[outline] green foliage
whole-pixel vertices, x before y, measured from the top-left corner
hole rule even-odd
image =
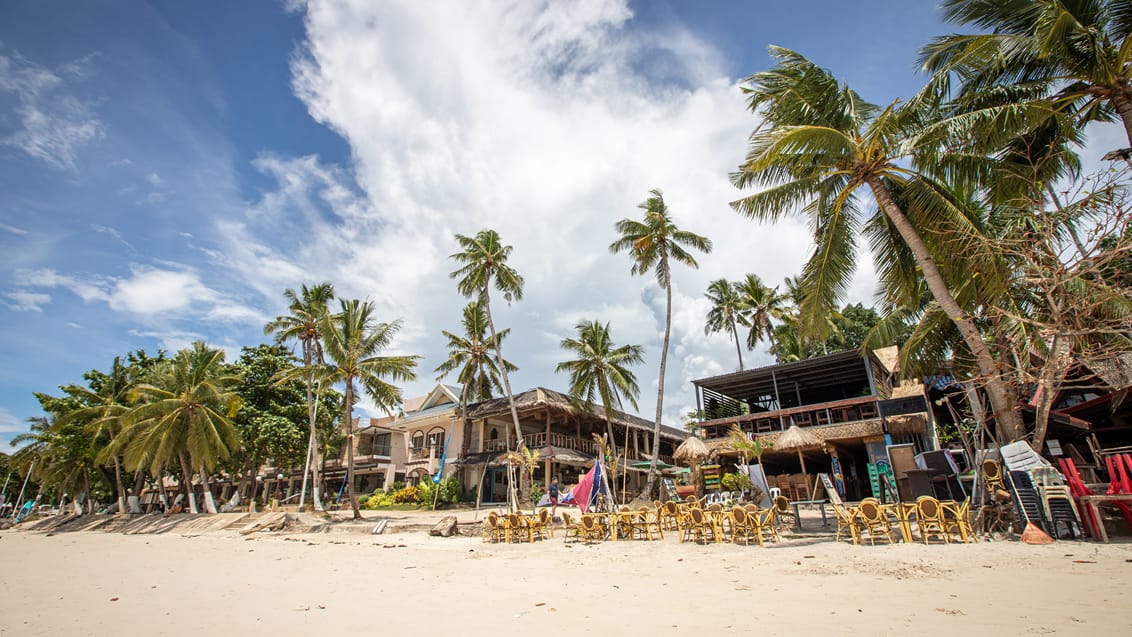
[[[539,481],[532,481],[529,492],[529,499],[532,504],[537,504],[541,499],[545,491],[543,484]]]
[[[459,480],[453,475],[437,484],[433,483],[431,478],[424,479],[418,486],[421,504],[431,507],[435,497],[438,507],[445,505],[457,503],[460,499],[461,491]]]
[[[749,477],[740,473],[727,473],[722,477],[721,482],[724,488],[729,491],[745,491],[751,487],[752,483]]]
[[[397,491],[392,494],[393,502],[397,504],[408,503],[417,503],[421,502],[421,489],[416,486],[407,486]]]
[[[406,484],[404,481],[394,481],[389,487],[385,489],[384,493],[387,495],[391,495],[405,488]]]
[[[371,510],[389,507],[394,504],[394,500],[392,496],[378,490],[371,495],[359,497],[359,506]]]
[[[372,496],[370,495],[363,495],[358,497],[358,503],[359,507],[365,509],[370,508],[367,506],[369,501]]]

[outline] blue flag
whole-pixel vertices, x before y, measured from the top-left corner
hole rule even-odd
[[[448,444],[450,443],[451,437],[446,435],[446,440],[441,459],[438,471],[432,478],[433,484],[439,484],[442,479],[442,474],[446,459]]]

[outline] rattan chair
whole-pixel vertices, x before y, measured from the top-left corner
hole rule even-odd
[[[733,544],[749,544],[751,540],[755,538],[755,526],[751,523],[750,518],[746,510],[742,507],[734,507],[728,516],[728,521],[730,529],[730,539]]]
[[[748,519],[749,523],[752,527],[754,537],[760,546],[764,546],[766,541],[778,542],[779,536],[776,528],[778,516],[776,508],[768,508],[748,515]]]
[[[695,508],[691,508],[682,524],[682,530],[680,538],[681,543],[688,539],[695,541],[698,543],[716,539],[716,529],[714,524],[702,509]]]
[[[929,536],[934,535],[942,538],[945,543],[950,543],[950,536],[947,530],[947,523],[944,517],[943,507],[936,498],[929,496],[922,496],[917,499],[917,525],[923,542],[927,545]]]
[[[883,510],[878,500],[869,498],[862,501],[859,507],[859,517],[862,530],[868,533],[870,544],[875,544],[875,538],[879,535],[887,539],[890,544],[895,542],[891,527],[891,523],[887,515]]]
[[[485,543],[490,540],[492,542],[497,542],[504,539],[505,535],[505,531],[500,524],[500,519],[497,513],[493,511],[483,520],[481,539],[481,543]]]
[[[861,532],[861,524],[859,520],[859,510],[854,507],[848,507],[843,504],[833,503],[832,506],[838,525],[837,531],[835,537],[835,542],[839,541],[842,533],[848,530],[853,544],[858,544]]]

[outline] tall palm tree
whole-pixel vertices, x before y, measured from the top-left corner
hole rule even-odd
[[[119,357],[115,357],[110,372],[106,374],[91,374],[90,388],[72,384],[63,388],[66,393],[90,405],[70,412],[60,419],[66,422],[76,421],[86,423],[92,438],[96,440],[108,436],[111,440],[122,428],[121,424],[131,407],[135,383],[128,367],[124,366]],[[121,457],[119,453],[112,453],[118,509],[119,514],[127,512],[125,490],[121,473]],[[108,445],[100,456],[103,462]]]
[[[456,234],[455,238],[462,251],[452,254],[451,258],[459,265],[458,269],[450,273],[450,278],[457,279],[457,290],[466,297],[475,297],[482,305],[487,317],[492,347],[495,351],[497,368],[501,375],[505,392],[509,402],[516,438],[516,450],[525,446],[511,387],[498,336],[491,313],[490,292],[492,287],[501,292],[508,303],[522,298],[523,278],[507,262],[512,252],[512,246],[503,245],[497,231],[485,228],[472,237]]]
[[[289,288],[284,293],[290,314],[278,317],[264,326],[264,334],[274,334],[278,343],[295,340],[301,343],[308,415],[309,433],[307,460],[308,471],[304,470],[303,486],[300,496],[299,511],[304,510],[306,494],[306,481],[309,474],[312,485],[312,496],[315,511],[323,511],[320,489],[317,424],[317,392],[314,387],[314,364],[324,362],[319,327],[328,315],[328,304],[334,297],[333,285],[327,281],[308,288],[306,284],[302,285],[299,292]]]
[[[740,301],[743,308],[741,315],[743,322],[749,329],[746,342],[748,349],[754,349],[764,338],[774,345],[774,326],[771,319],[783,321],[788,313],[786,296],[779,293],[777,289],[765,285],[757,275],[747,274],[743,281],[736,284]]]
[[[448,340],[449,356],[434,371],[440,374],[436,380],[441,380],[452,372],[457,372],[457,380],[463,388],[462,400],[466,402],[487,400],[493,397],[495,391],[502,391],[501,375],[498,364],[492,358],[494,349],[487,333],[488,329],[487,316],[482,305],[474,299],[465,306],[461,321],[464,331],[462,336],[446,331],[441,332]],[[497,338],[500,344],[510,332],[509,328],[498,331]],[[504,366],[509,373],[519,370],[517,366],[504,359]]]
[[[706,322],[704,331],[705,335],[726,331],[731,339],[735,342],[740,372],[744,369],[737,327],[743,320],[742,312],[744,308],[736,285],[723,278],[710,282],[705,295],[712,305],[706,317]]]
[[[615,228],[620,237],[609,246],[612,253],[629,252],[633,263],[631,272],[636,275],[644,275],[653,271],[659,285],[664,288],[666,296],[666,308],[664,334],[659,367],[658,393],[654,426],[653,449],[644,493],[651,494],[656,482],[662,420],[666,362],[670,339],[672,303],[671,272],[671,261],[698,269],[697,261],[685,247],[709,254],[713,246],[708,238],[678,228],[673,221],[659,189],[653,189],[646,200],[637,206],[645,212],[641,221],[625,218],[615,223]]]
[[[762,115],[763,125],[751,136],[746,161],[731,178],[738,188],[763,187],[761,191],[731,202],[740,215],[771,222],[798,210],[809,217],[817,246],[801,276],[805,292],[800,309],[802,326],[813,326],[832,313],[847,287],[856,262],[858,230],[865,224],[883,285],[895,288],[895,271],[907,280],[922,278],[936,302],[954,322],[977,365],[1001,431],[1009,441],[1024,436],[1020,415],[992,354],[969,311],[957,300],[939,267],[957,252],[953,243],[948,250],[926,244],[923,234],[949,236],[954,228],[969,228],[974,222],[959,201],[919,163],[916,141],[935,115],[934,104],[918,96],[905,104],[894,103],[883,109],[865,101],[829,73],[793,51],[771,47],[777,67],[746,78],[749,109]],[[866,187],[878,205],[878,215],[863,221],[858,192]],[[921,139],[931,141],[934,158],[938,138],[928,134]],[[988,256],[964,254],[973,264]],[[963,166],[951,165],[953,177]]]
[[[347,433],[347,492],[355,520],[361,518],[354,486],[354,430],[352,414],[356,393],[355,383],[359,384],[379,408],[390,412],[401,403],[401,390],[386,380],[409,381],[417,379],[414,372],[419,356],[382,356],[378,354],[389,347],[400,328],[400,320],[387,323],[378,322],[374,315],[374,303],[355,300],[340,300],[341,311],[332,315],[319,327],[326,354],[331,362],[318,367],[317,380],[329,384],[343,383],[345,387],[342,421]]]
[[[953,34],[936,38],[921,51],[920,63],[930,72],[955,72],[963,82],[961,97],[997,92],[1009,99],[1036,99],[1050,102],[1059,110],[1074,115],[1079,127],[1092,120],[1111,121],[1116,116],[1122,121],[1128,141],[1132,145],[1132,11],[1127,0],[943,0],[942,7],[946,21],[974,26],[983,32],[971,35]]]
[[[639,388],[636,376],[628,367],[643,362],[643,347],[636,345],[616,346],[611,339],[608,322],[604,325],[596,321],[589,322],[583,321],[576,325],[577,337],[562,340],[559,346],[577,358],[557,364],[555,372],[570,374],[569,394],[575,399],[590,405],[594,404],[595,399],[600,399],[607,426],[607,432],[613,441],[612,416],[614,400],[621,404],[622,397],[636,410]]]
[[[202,481],[206,513],[217,513],[209,486],[209,472],[238,448],[240,441],[232,418],[239,407],[239,399],[233,389],[240,379],[226,372],[223,350],[209,348],[202,340],[197,342],[154,370],[150,382],[138,385],[136,390],[142,402],[125,415],[123,431],[115,440],[111,452],[115,453],[123,446],[126,466],[133,471],[147,464],[152,474],[160,476],[166,463],[178,461],[191,512],[199,512],[192,492],[192,475],[195,470]]]

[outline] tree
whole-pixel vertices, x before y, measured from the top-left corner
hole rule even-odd
[[[485,228],[472,237],[456,234],[455,238],[462,251],[449,256],[459,265],[458,269],[450,273],[450,278],[457,280],[457,290],[466,297],[473,297],[481,303],[487,318],[492,347],[495,351],[497,367],[502,378],[504,390],[508,399],[516,438],[516,449],[521,450],[525,445],[513,394],[491,310],[490,291],[492,287],[501,292],[508,303],[522,298],[523,278],[507,262],[512,252],[512,246],[503,245],[497,231]],[[515,501],[514,489],[512,484],[510,501]]]
[[[787,314],[786,302],[787,298],[779,293],[777,289],[766,286],[755,274],[747,274],[743,281],[736,284],[742,310],[741,317],[743,324],[750,328],[747,337],[747,348],[753,350],[764,337],[774,346],[774,328],[772,320],[784,320]]]
[[[114,357],[110,372],[106,374],[93,370],[85,374],[89,387],[70,385],[63,388],[66,393],[89,405],[69,412],[60,421],[86,423],[93,440],[112,438],[122,429],[122,420],[129,411],[132,403],[131,395],[134,391],[135,380],[128,367],[122,364],[120,357]],[[120,455],[113,452],[114,480],[117,496],[118,513],[127,512],[125,488],[122,481]]]
[[[569,393],[572,398],[583,403],[588,407],[594,404],[595,399],[600,399],[607,426],[607,433],[612,446],[614,439],[612,424],[613,401],[620,403],[623,397],[635,410],[640,389],[635,375],[628,367],[643,362],[643,348],[638,345],[615,346],[612,340],[608,323],[582,321],[576,325],[577,337],[562,340],[559,346],[577,358],[557,364],[555,372],[569,374]]]
[[[320,331],[325,351],[331,362],[320,366],[316,371],[316,379],[327,384],[343,383],[345,387],[342,417],[342,425],[346,428],[347,460],[347,494],[350,500],[354,519],[361,518],[354,486],[354,428],[352,415],[356,393],[355,383],[359,383],[378,408],[391,412],[401,403],[401,390],[386,380],[399,381],[414,381],[418,356],[382,356],[378,354],[389,347],[400,328],[400,320],[387,323],[378,322],[374,315],[374,303],[355,300],[341,300],[341,310],[320,325]]]
[[[673,221],[659,189],[653,189],[648,198],[637,207],[645,212],[641,221],[625,218],[615,223],[615,230],[621,236],[608,247],[614,253],[629,252],[633,264],[631,270],[633,275],[644,275],[652,271],[666,295],[666,308],[664,334],[660,360],[657,401],[653,443],[649,472],[644,493],[652,493],[658,473],[657,466],[660,447],[660,430],[662,423],[666,362],[670,339],[672,306],[671,261],[698,269],[697,261],[685,247],[709,254],[713,245],[709,239],[677,227]]]
[[[738,188],[761,187],[765,188],[731,203],[742,216],[772,222],[797,210],[809,217],[817,247],[802,272],[803,295],[799,318],[804,329],[815,329],[843,295],[854,269],[857,251],[857,233],[863,223],[858,191],[866,187],[878,205],[878,214],[864,224],[884,286],[893,294],[911,295],[912,280],[923,280],[934,300],[955,325],[975,362],[1004,438],[1015,441],[1025,434],[1015,401],[973,317],[952,292],[939,263],[948,266],[957,246],[946,248],[925,242],[921,229],[936,237],[951,237],[954,230],[973,223],[963,203],[920,162],[918,141],[932,146],[926,157],[938,161],[938,134],[922,135],[937,113],[934,103],[922,96],[883,108],[866,102],[827,72],[793,51],[772,46],[771,53],[778,61],[776,68],[750,76],[744,89],[750,110],[763,116],[763,125],[751,136],[746,161],[731,178]],[[952,177],[960,176],[963,166],[949,164]],[[976,266],[985,255],[964,254]]]
[[[495,391],[502,391],[501,375],[498,364],[492,358],[494,348],[486,333],[488,329],[487,316],[480,302],[473,300],[464,307],[462,318],[463,336],[446,331],[441,332],[448,340],[449,356],[434,371],[440,374],[438,380],[442,379],[452,372],[457,372],[457,380],[463,388],[462,402],[487,400],[493,397]],[[497,338],[500,344],[510,332],[510,328],[499,331]],[[518,371],[518,367],[504,359],[504,366],[508,372]]]
[[[309,430],[308,453],[314,510],[322,511],[319,472],[319,450],[317,428],[317,397],[320,388],[314,388],[314,364],[324,362],[319,327],[325,320],[328,313],[328,304],[334,297],[334,287],[327,281],[308,288],[304,283],[298,293],[289,287],[283,294],[289,302],[290,315],[280,316],[264,326],[264,334],[275,334],[278,343],[294,340],[301,343],[305,373],[307,416]],[[304,483],[300,496],[300,511],[305,504],[307,473],[304,469]]]
[[[705,296],[713,304],[706,317],[705,336],[725,330],[735,343],[739,365],[739,371],[744,370],[737,325],[744,320],[742,314],[744,308],[736,285],[723,278],[710,282]]]
[[[114,453],[124,446],[124,459],[128,468],[135,469],[148,465],[152,474],[160,477],[162,466],[175,461],[180,464],[182,481],[192,513],[199,512],[192,490],[192,473],[196,470],[203,486],[205,510],[209,513],[217,513],[209,486],[209,472],[221,461],[238,449],[240,441],[232,419],[239,407],[239,399],[233,390],[239,379],[226,372],[223,350],[209,348],[203,341],[197,341],[154,370],[149,382],[136,387],[141,402],[125,416],[122,433],[115,438]]]
[[[1129,142],[1132,146],[1132,42],[1132,10],[1126,0],[1015,0],[1008,2],[989,0],[943,0],[942,7],[946,21],[975,26],[984,32],[971,35],[953,34],[936,38],[921,51],[920,63],[931,73],[956,73],[963,82],[960,99],[998,93],[1007,101],[1036,100],[1049,102],[1057,110],[1074,115],[1079,129],[1092,120],[1111,121],[1115,114],[1122,122]]]

